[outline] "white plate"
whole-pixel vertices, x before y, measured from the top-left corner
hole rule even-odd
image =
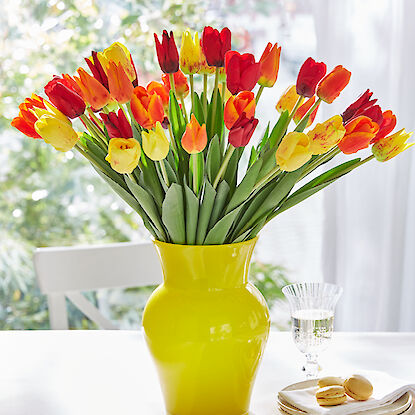
[[[383,406],[380,408],[373,409],[358,413],[358,414],[373,415],[398,415],[402,414],[406,412],[413,407],[413,401],[411,393],[406,393],[400,398],[394,402],[388,405]],[[286,402],[278,395],[278,400],[279,408],[282,414],[297,415],[303,415],[307,413],[293,406]],[[283,389],[285,391],[308,388],[317,386],[317,380],[310,380],[291,385]]]

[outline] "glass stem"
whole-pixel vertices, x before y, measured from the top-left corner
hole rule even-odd
[[[319,367],[318,360],[318,355],[314,353],[308,353],[304,356],[306,356],[306,363],[304,368],[307,380],[308,379],[316,379],[318,376]]]

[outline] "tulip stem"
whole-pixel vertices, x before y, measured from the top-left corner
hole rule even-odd
[[[231,145],[229,145],[225,155],[224,159],[218,172],[214,180],[213,185],[213,187],[215,190],[226,169],[230,160],[235,149],[235,147]]]
[[[170,185],[166,169],[164,164],[164,160],[160,160],[159,163],[163,178],[168,188]]]
[[[304,129],[308,126],[305,124],[305,120],[308,120],[311,115],[316,108],[317,108],[321,101],[321,100],[319,97],[317,100],[309,110],[302,118],[297,125],[297,127],[295,130],[295,131],[300,132],[304,131]],[[302,128],[297,128],[300,127]],[[303,125],[304,123],[304,127]]]
[[[373,154],[364,159],[359,162],[356,166],[357,167],[362,165],[366,163],[375,158],[375,157]]]
[[[185,119],[186,125],[189,122],[187,113],[185,104],[183,95],[181,95],[180,98],[181,105],[182,109],[183,115]]]
[[[99,119],[95,114],[91,108],[90,106],[88,109],[88,112],[90,115],[98,125],[100,125],[102,129],[103,121]]]
[[[92,157],[90,157],[88,153],[84,150],[80,144],[76,143],[74,147],[78,152],[82,155],[92,164],[100,171],[102,171],[102,169],[96,162]]]
[[[173,91],[174,95],[176,95],[176,91],[174,77],[173,73],[169,73],[169,78],[171,90]]]
[[[177,164],[179,159],[178,150],[175,139],[170,122],[169,121],[168,128],[171,140],[170,141],[172,148],[173,153],[175,157]]]
[[[222,84],[222,103],[224,106],[225,101],[226,87],[226,81],[223,81]]]
[[[330,150],[326,153],[319,157],[313,160],[307,168],[303,173],[298,180],[299,181],[301,180],[310,173],[322,164],[335,156],[340,153],[340,149],[336,146]]]
[[[207,92],[208,76],[209,75],[205,74],[203,76],[203,106],[205,118],[206,121],[207,119]]]
[[[192,109],[191,107],[191,112],[193,112],[195,111],[194,104],[194,83],[193,74],[189,74],[190,91],[191,93],[191,103]]]
[[[272,179],[273,178],[281,171],[279,167],[280,166],[277,166],[274,168],[266,175],[255,184],[253,188],[251,193],[255,191],[259,188],[263,186],[267,181]]]
[[[193,173],[192,171],[193,181],[193,190],[196,196],[198,193],[198,159],[197,161],[198,154],[191,154],[192,164]]]
[[[218,67],[216,67],[215,76],[214,89],[213,93],[212,108],[211,128],[212,134],[215,124],[216,112],[217,98],[218,90],[219,74],[220,68]]]
[[[296,103],[291,112],[289,115],[287,122],[287,124],[288,126],[294,116],[297,110],[302,103],[304,99],[304,97],[303,96],[299,96]]]
[[[255,98],[256,104],[257,104],[261,96],[264,89],[264,87],[262,84],[259,89]]]
[[[89,120],[87,116],[83,114],[79,116],[84,123],[89,132],[95,139],[102,149],[103,148],[106,152],[107,148],[107,144],[103,137],[101,136],[103,135],[98,129],[93,122]]]

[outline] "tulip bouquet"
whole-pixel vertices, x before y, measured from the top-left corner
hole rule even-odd
[[[48,99],[33,94],[19,106],[20,113],[11,124],[30,138],[41,139],[59,151],[76,150],[87,159],[98,173],[142,218],[145,226],[157,240],[179,244],[202,245],[240,242],[254,238],[267,222],[370,160],[387,161],[412,145],[406,142],[411,134],[401,130],[391,134],[396,124],[396,116],[390,110],[382,111],[368,89],[341,114],[313,126],[320,103],[332,103],[349,82],[351,72],[339,65],[327,74],[325,64],[308,58],[301,67],[296,84],[288,88],[275,106],[280,118],[272,124],[268,123],[263,135],[256,144],[249,146],[249,161],[243,161],[242,156],[259,122],[254,115],[264,88],[273,87],[277,80],[281,48],[269,42],[258,62],[251,53],[241,54],[231,49],[231,33],[227,27],[220,31],[206,26],[199,42],[198,33],[183,32],[179,55],[172,32],[163,31],[161,43],[155,34],[157,57],[163,74],[162,82],[152,81],[146,86],[140,85],[132,56],[124,45],[117,43],[85,59],[90,72],[80,67],[76,76],[56,76],[43,88]],[[353,154],[370,146],[372,154],[366,158],[352,158],[308,181],[309,174],[340,153]],[[75,119],[80,119],[85,131],[79,133],[72,124]],[[195,84],[203,86],[200,92],[195,91]]]

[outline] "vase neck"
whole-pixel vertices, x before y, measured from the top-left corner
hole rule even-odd
[[[237,288],[246,285],[248,281],[248,274],[251,257],[257,239],[256,238],[249,241],[235,244],[215,245],[182,245],[170,244],[157,241],[154,242],[160,258],[162,267],[165,286],[181,289],[196,290],[209,290]]]

